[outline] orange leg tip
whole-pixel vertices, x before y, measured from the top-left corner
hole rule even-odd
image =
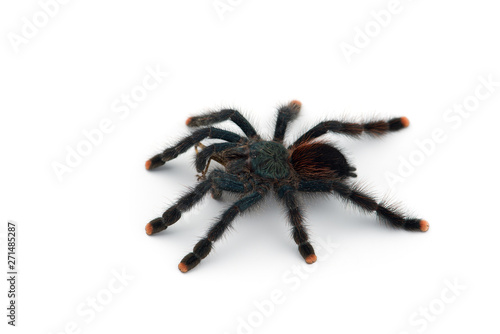
[[[317,258],[318,257],[314,254],[310,254],[312,255],[307,256],[305,260],[307,264],[311,264],[315,262],[316,262]]]
[[[193,117],[189,117],[186,121],[185,123],[188,127],[190,123],[191,123],[192,119],[192,118]]]
[[[301,107],[302,105],[302,103],[300,101],[296,100],[292,100],[290,103],[290,105],[294,105],[298,107]]]
[[[149,161],[146,161],[145,166],[146,170],[150,170],[151,164],[152,163],[151,160],[147,160]]]
[[[186,264],[182,262],[181,263],[180,262],[178,266],[179,270],[183,273],[185,273],[189,270]]]
[[[153,233],[153,225],[152,227],[151,223],[148,223],[145,228],[146,234],[148,235],[152,235]]]
[[[423,232],[427,232],[429,229],[429,223],[425,220],[421,220],[420,223],[420,230]]]
[[[408,127],[410,124],[410,122],[408,118],[406,117],[401,117],[401,122],[404,128]]]

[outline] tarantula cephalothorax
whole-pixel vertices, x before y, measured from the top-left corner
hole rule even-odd
[[[194,146],[197,151],[195,165],[200,174],[197,186],[179,199],[160,217],[153,220],[146,225],[146,233],[150,235],[160,232],[176,222],[181,218],[182,213],[190,209],[210,191],[213,198],[220,198],[223,191],[239,194],[240,199],[230,206],[209,229],[206,235],[194,247],[193,251],[183,258],[178,267],[181,272],[187,272],[199,264],[210,252],[214,242],[218,240],[230,226],[237,215],[245,211],[263,199],[268,192],[272,189],[286,209],[294,240],[298,246],[299,252],[308,264],[316,262],[316,255],[310,243],[303,216],[297,197],[299,192],[314,193],[331,193],[367,212],[375,212],[378,218],[390,226],[411,231],[427,231],[429,227],[428,221],[409,217],[390,204],[377,202],[373,197],[362,190],[360,186],[349,182],[349,178],[356,177],[355,168],[350,165],[342,153],[331,144],[316,139],[328,132],[357,137],[364,133],[374,136],[378,136],[407,127],[410,123],[406,117],[394,118],[387,121],[380,120],[361,124],[336,121],[324,121],[315,126],[300,137],[290,146],[284,147],[283,141],[288,123],[297,118],[301,105],[299,101],[293,101],[278,108],[274,137],[272,141],[263,140],[248,121],[237,110],[225,109],[190,118],[185,123],[190,127],[202,127],[146,162],[146,170],[154,169],[175,158]],[[246,136],[241,136],[232,132],[208,126],[226,120],[230,120],[240,127]],[[225,166],[225,170],[216,169],[207,174],[208,166],[212,159]],[[200,142],[206,138],[213,139],[220,139],[225,142],[204,146]]]

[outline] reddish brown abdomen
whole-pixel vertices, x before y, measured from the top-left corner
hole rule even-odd
[[[349,177],[350,167],[345,157],[339,150],[332,146],[321,142],[317,142],[315,143],[306,143],[298,146],[291,154],[291,162],[294,169],[302,178],[309,179],[329,179],[337,177]]]

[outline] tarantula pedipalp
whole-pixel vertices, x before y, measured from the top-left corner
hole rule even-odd
[[[350,182],[350,178],[356,177],[355,168],[351,166],[343,154],[330,143],[317,139],[328,132],[357,137],[364,133],[374,136],[379,136],[408,127],[410,123],[406,117],[402,117],[359,124],[332,120],[319,123],[296,140],[292,145],[285,147],[283,141],[288,124],[296,118],[301,108],[301,102],[292,101],[278,109],[277,118],[273,140],[263,140],[248,121],[237,110],[225,109],[190,118],[185,123],[190,127],[201,127],[171,147],[156,155],[146,162],[146,169],[151,170],[160,166],[182,154],[192,147],[202,147],[201,153],[197,151],[195,164],[197,171],[201,174],[199,182],[192,190],[183,196],[160,217],[153,220],[146,225],[146,234],[152,235],[164,230],[179,220],[182,214],[191,208],[210,191],[215,199],[220,198],[222,191],[232,192],[240,195],[240,199],[231,205],[209,229],[207,233],[181,261],[177,268],[184,273],[194,268],[210,253],[214,242],[218,240],[230,226],[237,215],[245,211],[263,199],[268,192],[272,190],[286,209],[294,240],[298,246],[299,252],[308,264],[314,263],[317,259],[304,224],[304,218],[296,196],[299,192],[313,193],[331,193],[369,213],[374,212],[378,218],[390,226],[407,230],[427,232],[429,225],[427,221],[410,217],[396,209],[393,205],[378,202],[357,185]],[[245,136],[209,126],[229,119],[240,127]],[[209,160],[215,160],[224,166],[225,170],[216,169],[207,174]],[[220,139],[226,142],[204,146],[199,143],[205,139]]]

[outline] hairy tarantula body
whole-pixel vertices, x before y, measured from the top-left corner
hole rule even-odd
[[[288,124],[297,117],[302,104],[296,100],[278,108],[274,139],[270,141],[262,140],[250,123],[237,110],[225,109],[190,118],[185,123],[190,127],[201,127],[175,145],[156,155],[146,162],[146,169],[150,170],[158,167],[184,153],[191,147],[195,147],[197,153],[195,163],[197,170],[200,174],[197,186],[182,197],[160,217],[153,220],[146,225],[146,234],[151,235],[162,231],[179,220],[183,212],[189,210],[210,191],[213,198],[220,198],[223,191],[239,194],[239,200],[231,205],[209,229],[206,235],[194,247],[193,251],[183,258],[178,266],[181,272],[187,272],[196,266],[210,253],[214,242],[218,240],[231,225],[236,216],[261,201],[270,191],[274,192],[281,203],[285,206],[293,237],[302,256],[308,264],[314,263],[317,258],[308,236],[302,212],[297,197],[298,193],[331,193],[367,212],[374,212],[378,218],[390,226],[411,231],[427,231],[429,227],[428,221],[409,217],[390,204],[378,202],[349,179],[356,177],[355,168],[351,166],[341,151],[329,143],[317,139],[328,132],[357,137],[365,133],[374,136],[379,136],[408,127],[410,121],[405,117],[370,122],[361,124],[336,121],[324,121],[309,130],[288,147],[284,146],[283,141]],[[230,119],[243,130],[245,136],[209,126]],[[226,169],[215,169],[208,173],[208,169],[211,159],[219,163]],[[199,142],[205,139],[220,139],[225,142],[205,146]]]

